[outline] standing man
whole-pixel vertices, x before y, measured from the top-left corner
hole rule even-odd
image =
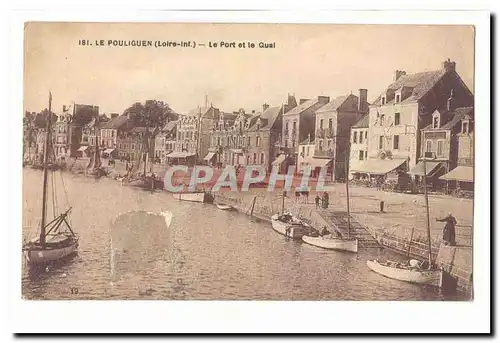
[[[440,219],[436,219],[436,221],[441,222],[446,222],[446,223],[443,230],[443,240],[445,244],[445,245],[449,245],[453,246],[456,244],[455,239],[455,226],[457,223],[456,219],[453,217],[451,212],[449,212],[447,217]]]
[[[320,206],[320,199],[321,199],[319,195],[320,194],[316,194],[315,200],[316,208],[317,210]]]

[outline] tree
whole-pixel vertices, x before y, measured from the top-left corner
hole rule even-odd
[[[178,116],[170,107],[167,103],[157,100],[147,100],[143,103],[137,102],[125,110],[124,114],[130,114],[134,121],[134,126],[139,126],[157,129],[163,127],[168,121],[177,120]]]

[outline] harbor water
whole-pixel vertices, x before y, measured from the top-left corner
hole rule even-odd
[[[456,296],[445,296],[435,289],[389,279],[370,271],[366,265],[366,260],[376,258],[403,258],[388,251],[378,249],[362,250],[357,254],[329,251],[287,239],[274,231],[269,222],[252,219],[242,213],[217,210],[215,205],[181,202],[165,192],[151,192],[123,186],[118,182],[107,178],[95,179],[64,172],[64,188],[58,171],[55,176],[58,211],[63,211],[68,199],[72,207],[71,218],[72,228],[81,236],[78,254],[70,259],[48,269],[32,273],[23,263],[22,292],[24,299],[93,299],[240,300],[463,300]],[[23,239],[35,236],[37,224],[40,220],[42,171],[25,168],[23,172]],[[49,221],[53,204],[49,203]]]

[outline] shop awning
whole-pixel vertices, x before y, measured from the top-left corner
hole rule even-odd
[[[88,147],[89,146],[82,146],[76,151],[82,151],[82,152],[86,150]]]
[[[440,177],[440,179],[445,180],[453,180],[465,182],[474,182],[474,174],[473,167],[463,166],[459,166],[457,167],[446,174]]]
[[[104,150],[104,153],[108,154],[112,153],[115,149],[112,148]]]
[[[272,163],[272,165],[279,165],[284,162],[284,161],[286,158],[287,157],[283,154],[280,154]]]
[[[426,168],[426,175],[428,176],[432,176],[441,168],[442,164],[439,162],[430,161],[426,161],[425,170]],[[421,161],[415,165],[409,173],[410,175],[414,175],[423,176],[424,174],[424,163],[425,162]]]
[[[331,161],[332,163],[332,159],[311,158],[310,158],[305,161],[307,163],[313,167],[315,168],[318,167],[324,167],[330,163]]]
[[[166,157],[171,158],[183,158],[190,157],[195,155],[194,153],[184,152],[176,152],[174,151],[167,155]]]
[[[204,158],[205,161],[210,161],[215,155],[215,153],[213,152],[209,152]]]
[[[358,165],[352,167],[354,167],[350,172],[356,173],[379,174],[386,174],[392,171],[400,166],[406,162],[406,159],[370,159]]]

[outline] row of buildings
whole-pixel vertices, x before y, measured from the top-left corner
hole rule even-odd
[[[350,177],[368,179],[392,176],[410,175],[411,179],[418,182],[423,173],[422,156],[431,156],[426,169],[428,177],[436,184],[452,180],[471,185],[473,178],[473,148],[474,96],[456,72],[456,64],[448,59],[437,70],[408,74],[404,71],[395,70],[393,82],[370,104],[367,89],[359,89],[358,93],[336,97],[320,96],[310,99],[298,99],[289,94],[282,104],[273,105],[263,104],[261,109],[247,112],[243,109],[226,113],[213,106],[198,107],[158,129],[135,127],[129,114],[103,116],[96,122],[97,106],[75,105],[71,117],[65,109],[56,124],[56,150],[60,153],[69,152],[72,157],[91,152],[97,138],[104,154],[131,161],[139,157],[145,146],[144,135],[148,132],[154,134],[147,146],[154,162],[172,164],[189,164],[204,163],[217,166],[234,165],[260,165],[269,170],[277,165],[283,173],[292,165],[300,174],[307,165],[317,172],[319,167],[327,167],[327,175],[334,181],[345,179],[348,173]]]

